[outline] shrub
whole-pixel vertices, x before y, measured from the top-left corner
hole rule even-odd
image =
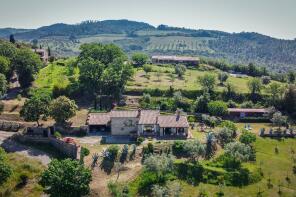
[[[250,144],[256,141],[256,135],[253,133],[247,131],[243,131],[243,132],[239,139],[240,142],[246,144]]]
[[[216,116],[223,116],[227,114],[228,112],[227,104],[222,101],[210,101],[212,102],[208,103],[208,110],[211,115]]]
[[[147,73],[152,71],[153,67],[152,69],[152,65],[148,64],[144,64],[143,67],[143,69],[146,73],[147,75]]]
[[[167,173],[171,172],[173,169],[173,157],[169,155],[168,156],[163,154],[161,155],[151,155],[147,158],[146,158],[144,162],[145,169],[146,171],[155,172],[159,178],[163,176]]]
[[[148,62],[149,58],[145,53],[134,53],[132,56],[132,58],[134,65],[138,66],[142,66]]]
[[[90,153],[89,149],[85,148],[86,147],[81,147],[81,154],[84,156],[88,156]]]
[[[234,142],[227,144],[225,147],[225,154],[237,159],[241,161],[249,161],[252,156],[252,152],[251,147],[242,143],[238,142]]]
[[[1,161],[0,159],[0,185],[7,181],[7,180],[12,174],[12,169],[5,161]]]
[[[57,84],[55,84],[52,91],[53,98],[56,98],[60,96],[68,96],[67,88],[68,87],[63,85]]]
[[[142,100],[146,103],[150,103],[151,102],[151,98],[150,94],[146,93],[144,93],[143,96]]]
[[[159,183],[160,183],[160,181],[156,173],[154,172],[148,171],[144,171],[143,174],[142,172],[140,176],[139,187],[138,186],[140,193],[146,193],[150,192],[153,185]],[[162,182],[164,182],[163,180]]]
[[[196,117],[197,116],[192,115],[188,115],[187,120],[188,118],[188,122],[193,123],[193,122],[197,122]]]
[[[91,171],[87,168],[86,168],[77,161],[68,159],[62,160],[57,160],[55,159],[50,162],[47,169],[42,173],[40,183],[45,188],[45,192],[53,196],[61,196],[59,197],[68,196],[83,196],[88,194],[90,190],[89,185],[91,178]]]
[[[143,141],[144,143],[145,139],[145,138],[140,136],[140,137],[137,138],[136,143],[138,145],[142,144]]]
[[[54,133],[54,137],[58,138],[62,138],[62,136],[60,132],[56,131]]]
[[[122,190],[121,192],[119,185],[116,183],[112,182],[108,182],[107,186],[109,191],[110,192],[112,196],[117,197],[121,197]]]
[[[186,66],[178,64],[178,65],[175,66],[175,72],[178,76],[179,77],[181,78],[181,76],[182,78],[186,71]]]
[[[134,159],[136,155],[136,144],[135,146],[133,143],[131,152],[129,156],[129,160],[134,160]]]
[[[123,164],[126,160],[128,155],[128,150],[129,148],[127,144],[125,144],[122,149],[120,159],[119,158],[120,162],[121,163]]]
[[[229,155],[225,154],[224,154],[220,156],[216,159],[216,162],[222,165],[221,167],[222,167],[228,170],[240,169],[241,167],[241,161]]]
[[[237,126],[232,121],[226,120],[225,121],[221,121],[223,122],[219,125],[222,127],[228,128],[229,129],[233,131],[234,132],[238,131],[237,130]]]
[[[108,155],[108,158],[113,161],[116,159],[119,151],[119,147],[116,145],[112,145],[108,147],[106,151],[107,151]]]
[[[184,151],[185,142],[183,141],[174,141],[173,145],[172,146],[172,151],[173,155],[178,156],[176,157],[181,157],[183,154],[184,156],[184,153],[185,149]]]
[[[261,77],[262,83],[262,84],[266,85],[270,83],[271,81],[271,77],[269,76],[263,76]]]
[[[179,163],[175,164],[175,172],[177,177],[186,181],[191,184],[196,184],[202,181],[203,181],[203,176],[204,170],[203,166],[198,163],[197,164],[193,164],[189,162],[185,162],[187,163]]]
[[[229,108],[236,108],[238,106],[237,103],[232,100],[229,100],[227,106]]]
[[[221,119],[214,116],[210,116],[205,114],[202,114],[201,118],[203,122],[211,127],[213,127],[213,128],[219,124],[221,120]]]
[[[230,129],[225,127],[219,130],[217,135],[219,142],[222,146],[225,146],[226,144],[231,142],[234,141],[234,131],[233,131]]]
[[[242,168],[235,171],[227,172],[226,177],[226,184],[236,186],[241,186],[248,185],[250,182],[250,171],[248,169]]]

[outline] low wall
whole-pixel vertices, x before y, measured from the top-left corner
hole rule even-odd
[[[20,142],[26,142],[41,143],[45,143],[50,144],[56,149],[67,156],[73,159],[79,159],[79,149],[80,147],[75,144],[69,143],[64,142],[63,140],[52,137],[33,136],[22,135],[18,135],[17,138]]]
[[[78,154],[78,149],[79,147],[77,145],[73,144],[67,143],[62,140],[54,138],[48,138],[50,139],[50,143],[57,149],[63,153],[71,158],[76,159],[78,159],[79,155]]]
[[[262,137],[280,138],[284,137],[285,138],[296,138],[296,133],[292,131],[276,132],[278,131],[271,132],[273,131],[267,132],[265,133],[264,131],[260,131],[260,134],[258,134]]]

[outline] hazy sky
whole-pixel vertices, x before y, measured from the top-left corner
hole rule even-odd
[[[127,19],[146,22],[156,26],[160,24],[167,24],[173,26],[184,27],[188,27],[196,29],[207,29],[220,30],[230,32],[239,32],[244,31],[257,32],[279,38],[285,38],[292,39],[296,38],[296,0],[0,0],[0,27],[34,28],[60,22],[72,24],[87,20],[123,19]]]

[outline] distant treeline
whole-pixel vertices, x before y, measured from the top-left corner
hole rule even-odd
[[[237,64],[232,64],[224,60],[218,60],[207,58],[201,58],[200,63],[202,63],[207,64],[223,71],[228,72],[232,71],[238,73],[244,74],[255,77],[270,76],[271,79],[274,80],[282,82],[288,82],[291,77],[296,77],[295,72],[291,71],[287,73],[276,73],[268,71],[266,67],[259,66],[252,63],[247,64],[249,65]]]

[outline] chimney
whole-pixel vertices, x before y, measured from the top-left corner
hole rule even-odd
[[[176,121],[178,121],[180,119],[181,111],[182,110],[177,109],[176,112]]]
[[[137,117],[140,117],[141,115],[141,108],[139,108],[138,111]]]

